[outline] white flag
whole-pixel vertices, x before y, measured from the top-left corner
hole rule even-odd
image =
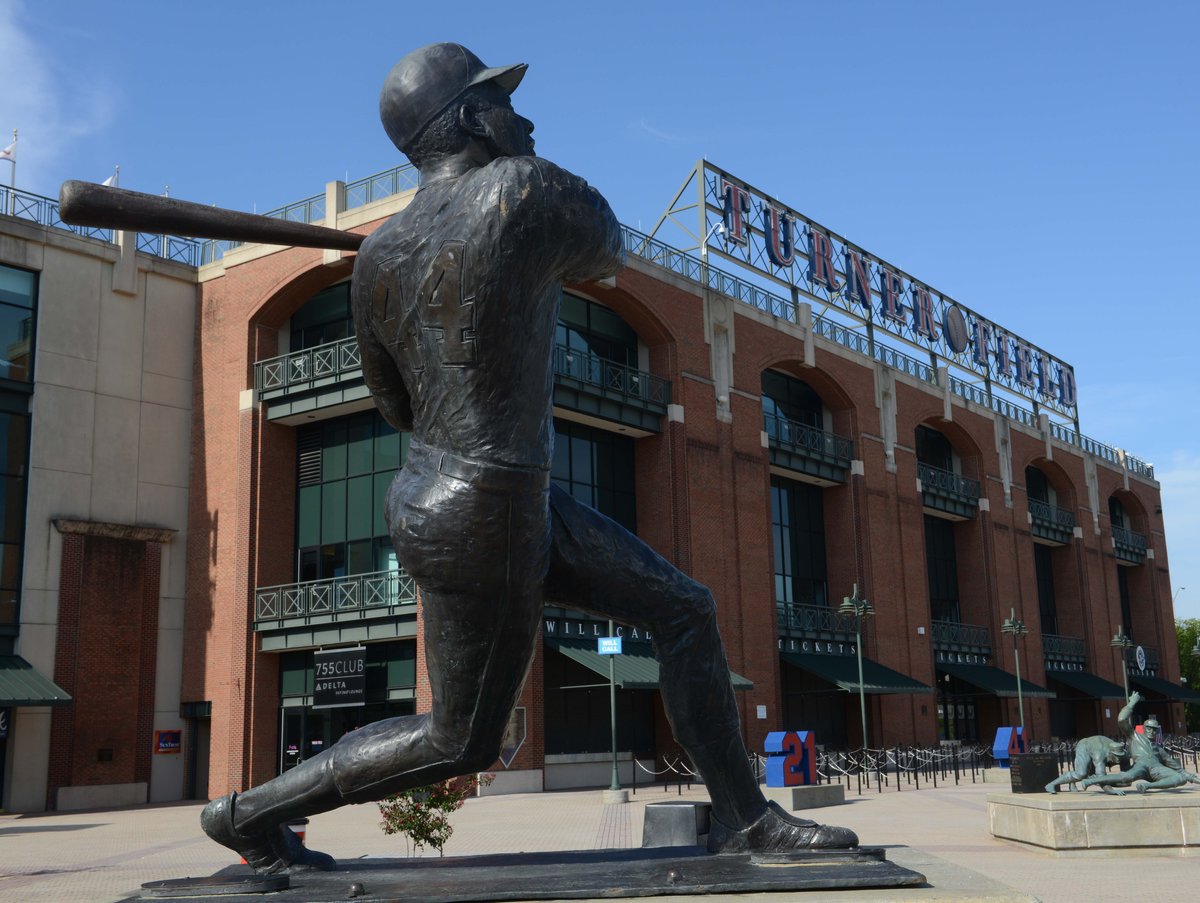
[[[0,151],[0,160],[7,160],[15,163],[15,151],[17,142],[15,141]]]
[[[112,187],[115,183],[115,178],[116,178],[115,174],[102,181],[101,185],[105,187]]]

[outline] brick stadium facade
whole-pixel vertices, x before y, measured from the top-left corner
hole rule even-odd
[[[948,389],[945,377],[917,378],[816,333],[804,316],[793,322],[743,304],[635,254],[614,281],[568,287],[556,366],[557,480],[584,493],[716,594],[731,670],[754,684],[740,694],[746,743],[759,751],[768,730],[815,728],[819,743],[860,744],[858,697],[841,677],[853,655],[854,629],[830,610],[855,586],[875,607],[862,641],[869,669],[868,732],[871,746],[956,740],[989,744],[998,726],[1018,723],[1012,643],[1000,630],[1013,609],[1030,630],[1021,647],[1026,720],[1031,738],[1114,732],[1123,674],[1111,638],[1121,628],[1150,654],[1142,677],[1179,682],[1159,484],[1121,455],[1093,454],[1051,432],[1047,418],[1014,420]],[[314,649],[391,642],[411,667],[385,657],[376,664],[412,682],[379,691],[377,714],[420,711],[429,705],[417,600],[388,574],[376,516],[373,552],[355,567],[352,530],[317,536],[341,510],[340,478],[320,477],[320,517],[305,508],[305,460],[341,468],[340,420],[382,442],[354,363],[328,358],[353,349],[344,331],[304,333],[351,274],[352,254],[252,247],[228,251],[221,264],[201,268],[183,702],[211,704],[210,796],[259,782],[335,740],[356,719],[314,711],[305,660]],[[501,790],[607,783],[607,677],[589,651],[608,626],[548,608],[546,637],[527,680],[515,736],[525,738],[496,783]],[[674,752],[652,681],[625,674],[619,707],[623,750],[652,767]],[[339,227],[367,232],[408,201],[405,193],[345,213],[344,186],[334,183],[325,197]],[[1184,715],[1179,699],[1150,692],[1149,708],[1178,730]],[[374,607],[344,588],[363,594],[386,583],[390,597]],[[627,651],[645,651],[627,632]]]
[[[1019,723],[1013,643],[1002,626],[1014,614],[1029,630],[1019,642],[1025,723],[1033,740],[1115,733],[1125,674],[1170,731],[1183,731],[1183,701],[1200,699],[1180,683],[1160,489],[1148,464],[1080,434],[1073,418],[1074,374],[1033,346],[1005,345],[996,373],[970,383],[936,347],[923,359],[877,340],[902,303],[881,274],[875,323],[830,319],[839,299],[806,290],[771,296],[715,269],[735,260],[740,223],[726,214],[724,239],[691,256],[627,230],[628,266],[610,282],[565,287],[555,352],[556,483],[625,525],[714,592],[749,749],[760,751],[769,730],[814,729],[818,744],[854,748],[862,742],[854,624],[837,607],[854,589],[874,607],[862,640],[869,745],[991,742],[998,727]],[[211,797],[259,783],[321,750],[361,723],[428,709],[419,592],[394,562],[380,501],[408,446],[377,415],[363,385],[347,305],[352,253],[66,231],[51,215],[53,201],[16,192],[0,222],[0,302],[25,312],[5,381],[9,502],[27,493],[23,529],[6,532],[5,551],[23,554],[19,593],[7,563],[0,601],[0,764],[3,808],[22,811]],[[551,606],[491,792],[607,785],[610,772],[608,662],[595,651],[609,624]],[[621,781],[642,780],[678,755],[662,711],[649,639],[640,625],[616,625],[626,644],[616,664]],[[289,207],[280,214],[367,234],[411,199],[414,171],[402,167]],[[852,295],[851,266],[833,273],[835,235],[774,209],[771,263],[800,254],[790,243],[803,235],[827,285]],[[326,707],[317,665],[328,652],[357,656],[364,689],[352,706]],[[17,696],[9,673],[40,673],[39,691]],[[911,281],[912,316],[934,303]],[[1029,391],[993,395],[1012,376]],[[917,343],[937,332],[926,316]]]

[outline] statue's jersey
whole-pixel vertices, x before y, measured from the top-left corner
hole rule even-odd
[[[614,274],[621,265],[620,227],[606,201],[583,180],[543,159],[502,158],[457,177],[425,183],[407,207],[365,240],[355,265],[353,292],[354,313],[367,382],[386,417],[399,427],[409,413],[414,441],[477,460],[511,466],[549,468],[552,451],[552,352],[562,282],[598,279]]]

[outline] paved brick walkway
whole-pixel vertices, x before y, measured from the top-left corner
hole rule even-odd
[[[1200,884],[1200,855],[1129,852],[1060,856],[993,839],[987,830],[986,795],[999,789],[993,783],[850,795],[845,805],[809,811],[810,817],[854,827],[865,844],[888,847],[889,859],[927,874],[935,887],[908,891],[863,891],[808,895],[805,899],[868,900],[1043,900],[1052,903],[1126,901],[1149,896],[1160,903],[1195,900]],[[134,894],[143,882],[175,877],[209,875],[236,860],[232,854],[205,839],[198,830],[199,804],[189,803],[114,810],[22,816],[0,814],[0,903],[24,903],[35,898],[50,901],[116,901]],[[491,797],[470,800],[454,818],[455,833],[446,847],[446,855],[607,848],[641,845],[643,807],[649,802],[679,798],[674,791],[640,789],[629,805],[603,805],[600,790]],[[308,834],[309,843],[342,859],[405,856],[404,840],[381,833],[377,808],[363,804],[312,818]],[[704,799],[703,789],[684,790],[683,798]],[[763,894],[735,898],[744,902],[776,899]]]

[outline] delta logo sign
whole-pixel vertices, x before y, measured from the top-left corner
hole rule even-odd
[[[704,216],[707,251],[750,268],[770,280],[820,303],[837,309],[866,324],[868,337],[878,328],[982,378],[989,388],[996,385],[1075,419],[1077,402],[1074,368],[950,298],[704,160],[697,166],[704,185]]]

